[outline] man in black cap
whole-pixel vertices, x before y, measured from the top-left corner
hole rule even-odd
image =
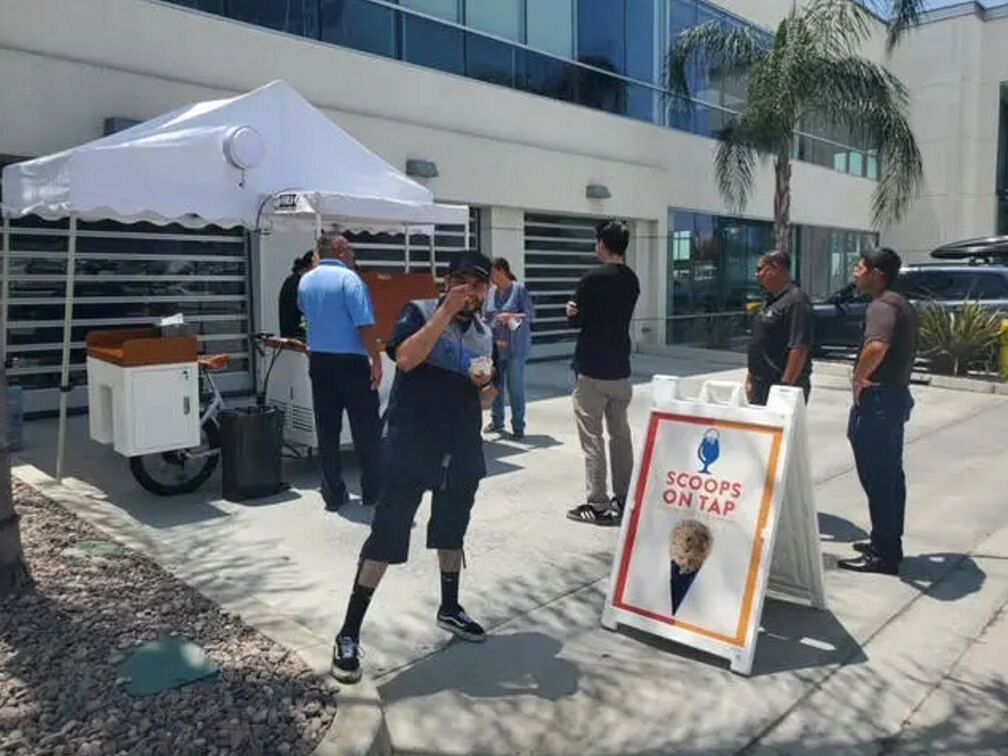
[[[853,405],[850,413],[848,436],[853,449],[859,478],[868,498],[872,529],[870,542],[854,544],[860,557],[839,562],[841,568],[853,571],[896,575],[903,556],[901,540],[903,534],[906,492],[903,464],[904,428],[913,407],[909,386],[918,344],[919,319],[914,308],[903,296],[891,289],[901,267],[900,257],[889,247],[864,251],[854,274],[856,287],[873,299],[866,310],[863,340],[853,377]]]
[[[808,356],[812,345],[813,311],[809,297],[791,280],[791,257],[784,251],[773,250],[762,255],[757,265],[757,278],[766,295],[765,304],[754,320],[748,352],[747,398],[751,404],[765,405],[772,385],[787,385],[801,387],[807,400],[810,390],[811,362]]]
[[[425,491],[433,491],[431,515],[427,530],[427,547],[438,550],[441,573],[442,601],[436,616],[438,626],[472,643],[485,640],[485,630],[464,611],[457,598],[465,535],[479,482],[486,474],[481,431],[482,410],[495,399],[496,352],[492,332],[479,316],[488,288],[491,261],[479,253],[463,252],[452,260],[446,281],[447,291],[441,299],[414,301],[404,308],[386,351],[398,367],[389,402],[383,483],[369,536],[361,549],[360,562],[343,624],[335,640],[331,673],[343,683],[360,680],[359,647],[360,628],[372,596],[388,565],[407,561],[411,525]]]

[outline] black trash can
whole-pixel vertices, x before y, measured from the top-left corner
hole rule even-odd
[[[223,496],[226,500],[234,502],[269,496],[287,488],[282,479],[283,416],[280,410],[274,407],[260,407],[255,406],[228,410],[221,413],[221,445]]]

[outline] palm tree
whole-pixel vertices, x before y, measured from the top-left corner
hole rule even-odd
[[[907,30],[919,24],[921,13],[925,10],[926,0],[893,0],[889,3],[887,48],[890,53]]]
[[[884,67],[858,56],[858,50],[870,34],[872,15],[855,0],[813,0],[807,6],[792,9],[772,37],[754,29],[712,22],[689,29],[680,34],[668,56],[668,87],[680,107],[692,108],[688,71],[695,65],[705,67],[723,78],[743,80],[748,95],[743,106],[718,133],[715,172],[720,192],[733,212],[745,207],[752,191],[757,163],[773,158],[775,174],[774,219],[775,245],[782,250],[790,249],[791,159],[798,125],[812,119],[841,126],[877,148],[880,174],[873,198],[873,219],[876,226],[901,219],[917,194],[922,177],[922,160],[908,121],[908,92],[902,83]],[[894,40],[909,25],[916,22],[919,2],[902,1],[903,11],[894,22]]]
[[[6,368],[0,359],[0,596],[17,593],[31,585],[31,578],[23,557],[18,518],[13,505],[7,438],[7,393]]]

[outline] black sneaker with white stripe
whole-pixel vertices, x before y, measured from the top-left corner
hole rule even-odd
[[[615,498],[607,505],[584,504],[567,511],[567,518],[574,521],[608,527],[615,527],[621,524],[624,507],[621,500]]]
[[[335,640],[331,668],[331,675],[340,682],[347,683],[355,683],[361,679],[362,673],[359,659],[360,653],[359,642],[355,638],[348,636],[338,636]]]
[[[463,610],[459,605],[453,609],[446,609],[442,607],[437,614],[437,625],[442,629],[452,633],[467,642],[480,643],[486,640],[486,631]]]

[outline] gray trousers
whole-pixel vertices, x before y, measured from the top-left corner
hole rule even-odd
[[[633,447],[627,415],[633,392],[632,384],[629,378],[617,380],[600,380],[578,375],[573,397],[574,409],[580,441],[585,456],[587,503],[601,505],[610,503],[607,485],[607,464],[603,420],[609,437],[609,453],[614,497],[625,503],[627,497],[633,465]]]

